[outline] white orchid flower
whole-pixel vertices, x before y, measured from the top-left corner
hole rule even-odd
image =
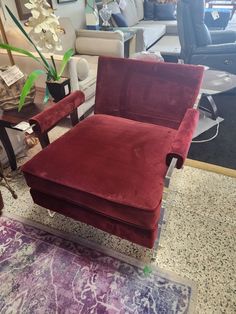
[[[28,0],[30,1],[24,5],[31,11],[32,15],[29,19],[28,25],[32,28],[30,35],[36,43],[38,48],[41,50],[51,51],[56,50],[63,50],[60,41],[60,37],[61,31],[59,27],[60,26],[59,19],[54,13],[54,11],[46,0]]]

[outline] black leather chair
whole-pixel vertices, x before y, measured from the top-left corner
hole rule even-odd
[[[181,57],[184,61],[184,63],[196,64],[200,64],[208,66],[212,68],[236,74],[236,32],[223,30],[219,31],[209,31],[207,27],[204,23],[205,5],[205,0],[179,0],[177,4],[177,17],[178,29],[181,47]]]

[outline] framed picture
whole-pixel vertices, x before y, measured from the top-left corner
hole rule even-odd
[[[78,0],[57,0],[57,3],[60,4],[68,3],[72,2],[76,2]]]
[[[29,2],[28,0],[15,0],[15,2],[17,10],[19,17],[20,20],[26,20],[31,16],[30,11],[30,10],[25,7],[25,4]],[[47,0],[50,5],[52,6],[52,0]]]

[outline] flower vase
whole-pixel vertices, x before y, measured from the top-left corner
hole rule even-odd
[[[47,81],[46,84],[48,88],[50,94],[53,98],[54,102],[57,102],[64,98],[65,96],[69,95],[71,91],[70,80],[69,78],[62,78],[58,81]]]
[[[109,22],[110,19],[112,14],[112,11],[109,9],[107,4],[103,4],[103,5],[102,9],[99,12],[99,14],[103,22],[102,26],[102,30],[107,30],[105,31],[112,30],[112,28]]]
[[[85,14],[86,18],[86,28],[92,30],[99,30],[99,17],[97,8],[96,4],[94,0],[86,0]]]

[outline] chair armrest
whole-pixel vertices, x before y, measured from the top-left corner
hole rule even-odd
[[[234,43],[230,43],[214,45],[209,45],[201,47],[198,47],[193,50],[193,54],[195,55],[200,54],[228,54],[232,53],[235,54],[236,52],[236,42]]]
[[[80,90],[78,78],[77,69],[77,63],[79,59],[75,57],[71,57],[68,64],[71,88],[72,91]]]
[[[182,167],[187,156],[193,135],[197,125],[199,117],[199,113],[196,109],[192,109],[192,108],[187,110],[183,119],[180,125],[174,140],[170,151],[167,155],[166,158],[166,162],[168,166],[169,166],[172,160],[172,158],[177,158],[177,163],[176,167],[179,169]]]
[[[219,44],[228,43],[232,43],[236,42],[236,32],[234,31],[230,31],[220,30],[218,31],[210,31],[212,42],[212,44]]]
[[[54,104],[50,107],[46,109],[42,112],[36,115],[32,118],[29,121],[31,125],[34,125],[33,130],[38,134],[42,134],[47,132],[53,128],[57,123],[70,114],[78,107],[84,102],[85,98],[83,92],[79,91],[75,91],[75,92],[71,94],[55,104]]]

